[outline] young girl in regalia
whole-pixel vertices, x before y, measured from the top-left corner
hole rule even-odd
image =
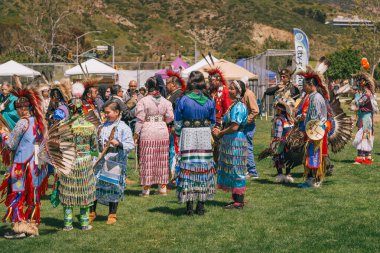
[[[121,119],[121,108],[117,102],[109,101],[104,104],[103,110],[106,118],[106,122],[102,124],[98,130],[98,146],[101,153],[95,167],[95,174],[97,179],[96,184],[96,200],[94,204],[91,208],[90,217],[90,221],[94,220],[96,216],[96,205],[99,203],[109,206],[109,211],[107,224],[113,224],[117,221],[116,214],[119,201],[123,198],[124,194],[126,173],[127,167],[128,154],[134,147],[133,137],[131,130]]]

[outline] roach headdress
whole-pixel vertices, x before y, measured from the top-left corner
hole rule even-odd
[[[180,80],[181,86],[182,91],[185,91],[186,87],[186,85],[185,81],[180,75],[180,74],[170,70],[166,72],[166,73],[169,78],[174,77],[178,78],[179,82]]]
[[[35,86],[29,85],[23,85],[20,81],[19,77],[15,76],[16,85],[12,91],[12,94],[19,98],[15,102],[15,107],[17,108],[24,107],[28,107],[32,113],[36,120],[37,125],[38,129],[37,128],[39,138],[43,137],[45,133],[46,129],[46,124],[44,115],[41,107],[42,99],[39,90]]]
[[[375,83],[374,79],[369,73],[362,71],[361,71],[356,74],[352,76],[355,80],[357,82],[357,86],[360,87],[366,87],[370,90],[372,94],[375,94]]]
[[[52,84],[50,89],[50,93],[57,92],[59,92],[62,98],[65,102],[66,104],[71,98],[71,86],[70,79],[66,78],[67,79],[62,79],[60,82]]]
[[[314,84],[319,87],[320,87],[322,91],[322,95],[327,99],[329,99],[329,93],[326,85],[325,82],[324,74],[327,70],[330,65],[330,62],[324,57],[322,57],[319,61],[319,63],[315,70],[309,66],[307,66],[306,71],[304,70],[297,71],[296,74],[299,75],[303,76],[305,78],[305,82],[313,80],[315,81]]]
[[[212,57],[211,53],[208,53],[209,58],[212,64],[211,66],[210,62],[207,59],[205,55],[202,53],[203,58],[204,58],[209,66],[209,68],[205,68],[204,71],[208,73],[209,77],[209,79],[215,78],[221,81],[224,86],[227,86],[227,83],[224,77],[224,74],[220,68],[216,66]]]

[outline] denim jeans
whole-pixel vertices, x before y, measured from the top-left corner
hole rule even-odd
[[[251,123],[246,125],[244,131],[245,134],[248,142],[248,148],[247,167],[247,172],[251,175],[255,176],[259,176],[258,172],[257,172],[255,163],[254,158],[254,151],[253,140],[256,126],[255,123]]]

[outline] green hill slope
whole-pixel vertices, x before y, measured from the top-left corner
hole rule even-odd
[[[347,36],[348,31],[324,24],[324,20],[339,13],[339,3],[329,3],[335,1],[313,1],[290,0],[286,1],[274,0],[207,0],[203,1],[187,0],[155,0],[120,0],[70,1],[62,5],[49,3],[55,0],[43,0],[21,1],[15,0],[9,2],[1,1],[0,6],[4,14],[0,18],[0,59],[15,57],[22,61],[70,61],[67,57],[69,51],[75,54],[77,36],[92,30],[103,30],[102,34],[92,34],[78,40],[80,52],[90,49],[96,45],[95,39],[105,40],[116,47],[116,61],[157,60],[164,55],[169,57],[178,53],[188,56],[194,55],[194,38],[197,42],[199,50],[206,51],[210,50],[220,57],[231,59],[255,54],[269,48],[293,48],[291,31],[294,26],[308,33],[311,45],[311,55],[316,58],[337,48]],[[56,32],[54,43],[51,43],[51,26],[47,25],[50,20],[67,10],[72,13],[62,21]],[[39,14],[47,21],[40,26],[34,24]],[[43,38],[36,38],[39,33],[44,34]]]

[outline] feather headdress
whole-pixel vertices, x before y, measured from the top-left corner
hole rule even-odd
[[[293,123],[294,121],[293,116],[294,100],[292,99],[287,99],[282,97],[278,99],[277,99],[274,104],[273,106],[275,107],[278,106],[283,109],[286,113],[287,117],[288,117],[289,121]]]
[[[41,94],[36,86],[32,85],[23,85],[20,80],[18,76],[15,76],[15,81],[16,85],[12,91],[12,94],[19,98],[15,102],[15,107],[29,107],[35,118],[38,129],[39,137],[40,140],[45,135],[46,129],[45,115],[43,114],[41,106],[42,102]]]
[[[286,67],[282,69],[278,69],[278,72],[281,78],[282,75],[289,77],[289,78],[295,73],[296,69],[291,70],[292,66],[292,61],[293,60],[289,59],[288,58],[287,65]]]
[[[51,85],[51,91],[56,90],[58,90],[61,94],[66,103],[71,99],[71,84],[70,79],[66,78],[64,79],[63,79],[59,82],[55,82],[55,83]]]
[[[374,79],[369,73],[361,71],[356,74],[352,76],[355,80],[360,82],[361,80],[365,82],[364,83],[363,85],[368,88],[371,92],[373,94],[375,94],[375,81]]]
[[[325,82],[324,74],[327,70],[330,65],[330,63],[325,57],[321,57],[321,58],[318,65],[315,69],[311,68],[313,67],[307,66],[306,70],[300,70],[295,73],[298,75],[300,75],[304,77],[306,81],[312,79],[316,80],[316,85],[321,88],[322,92],[322,95],[327,99],[329,99],[329,94],[328,89]]]
[[[186,85],[185,81],[180,75],[180,74],[175,72],[171,70],[167,71],[166,73],[169,78],[171,77],[175,77],[178,78],[179,82],[180,80],[181,86],[182,91],[185,91],[186,87]]]

